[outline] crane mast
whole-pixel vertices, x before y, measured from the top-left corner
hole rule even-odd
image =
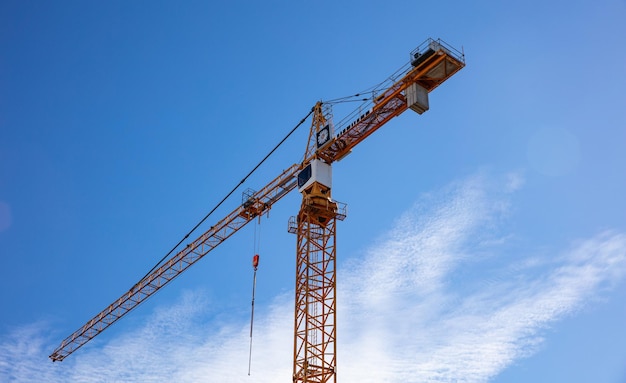
[[[304,383],[337,382],[336,305],[336,221],[346,219],[346,205],[331,199],[332,164],[344,158],[361,142],[392,119],[410,108],[420,114],[429,109],[428,96],[430,92],[465,66],[464,55],[441,40],[428,39],[410,53],[410,61],[374,90],[375,96],[365,101],[357,110],[335,125],[321,101],[316,104],[310,113],[313,117],[303,161],[290,166],[259,191],[246,194],[242,204],[136,284],[127,292],[62,341],[49,357],[53,361],[61,361],[143,302],[255,218],[267,213],[275,203],[297,187],[302,195],[302,202],[298,215],[289,220],[288,231],[297,235],[296,246],[296,269],[294,337],[293,382]]]
[[[323,382],[336,381],[335,369],[336,365],[336,302],[335,298],[336,280],[336,221],[346,218],[346,205],[335,201],[331,198],[332,174],[331,165],[314,157],[298,175],[298,186],[302,196],[301,208],[296,218],[292,217],[289,222],[288,231],[297,234],[294,337],[293,382]],[[329,138],[329,124],[322,110],[322,103],[318,102],[314,107],[313,120],[309,136],[309,142],[306,153],[316,153],[312,148],[322,146]],[[316,137],[315,143],[311,138]]]

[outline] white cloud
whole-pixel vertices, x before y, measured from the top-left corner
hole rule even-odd
[[[543,341],[542,330],[578,309],[605,289],[610,289],[626,276],[626,234],[607,232],[579,241],[566,250],[546,256],[516,252],[516,260],[503,251],[508,235],[497,230],[501,218],[508,213],[510,194],[524,183],[520,176],[509,175],[498,181],[480,174],[455,184],[442,191],[424,196],[396,222],[395,226],[378,240],[363,257],[340,264],[338,295],[339,325],[338,375],[340,381],[381,382],[486,382],[516,361],[537,351]],[[207,310],[210,304],[201,292],[188,292],[177,306],[157,309],[145,326],[82,349],[62,363],[51,364],[46,358],[52,344],[42,324],[26,326],[0,339],[0,380],[11,382],[120,382],[274,382],[291,380],[293,305],[291,295],[276,297],[274,305],[255,322],[252,376],[247,376],[249,325],[246,318],[235,318],[228,322],[215,320]]]

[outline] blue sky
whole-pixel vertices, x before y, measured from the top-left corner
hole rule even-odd
[[[286,231],[288,218],[298,212],[300,197],[295,191],[277,204],[259,226],[261,264],[258,272],[252,374],[248,376],[248,334],[255,228],[249,225],[132,313],[61,363],[51,363],[47,357],[60,341],[126,291],[184,235],[308,112],[315,102],[354,94],[383,80],[408,60],[408,53],[428,37],[440,38],[465,52],[468,66],[430,94],[430,110],[420,116],[408,111],[371,136],[333,168],[333,198],[348,204],[348,218],[338,225],[338,381],[387,382],[626,382],[626,95],[626,1],[533,1],[514,4],[492,1],[423,3],[410,1],[379,2],[155,2],[3,1],[0,5],[0,256],[5,268],[0,283],[0,382],[99,382],[274,382],[291,380],[295,237]],[[258,189],[304,155],[308,122],[243,186]],[[196,234],[200,233],[240,204],[239,191]],[[338,105],[333,112],[339,120],[352,105]]]

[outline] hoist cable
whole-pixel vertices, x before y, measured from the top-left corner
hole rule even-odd
[[[254,313],[255,294],[256,284],[256,280],[257,268],[255,265],[254,269],[253,282],[252,296],[251,307],[250,334],[249,355],[249,359],[248,374],[250,377],[251,371],[252,346],[253,331]]]
[[[236,186],[208,213],[164,256],[146,274],[136,284],[131,287],[130,291],[134,290],[136,287],[158,267],[162,264],[164,260],[168,258],[174,251],[177,248],[203,223],[251,176],[281,145],[299,128],[314,111],[313,107],[308,114],[271,150]]]
[[[249,357],[248,374],[250,377],[251,371],[252,347],[253,333],[254,314],[255,302],[256,278],[257,270],[259,259],[261,236],[261,226],[260,215],[258,219],[259,220],[255,223],[254,227],[253,258],[253,265],[254,271],[253,282],[252,295],[251,308],[250,329],[249,352]]]
[[[325,103],[333,105],[342,103],[353,102],[364,102],[373,101],[380,90],[387,89],[391,85],[397,81],[399,77],[403,76],[409,71],[411,67],[410,63],[406,63],[398,69],[384,80],[374,85],[367,88],[362,91],[350,96],[347,96],[325,101]],[[356,98],[362,96],[369,96],[365,98]],[[335,126],[340,126],[342,121]],[[350,116],[346,116],[345,120]]]
[[[254,253],[256,254],[260,254],[261,236],[261,231],[260,218],[261,218],[259,215],[259,220],[258,220],[256,225],[255,226],[255,249]],[[257,232],[258,230],[258,234],[257,236]]]
[[[389,82],[394,83],[398,76],[403,74],[406,72],[408,64],[405,64],[394,72],[394,73],[384,80],[375,85],[369,87],[360,92],[353,95],[347,96],[325,101],[326,104],[335,104],[347,102],[351,102],[366,101],[374,97],[377,92],[384,87],[385,83]],[[367,93],[371,96],[368,98],[358,99],[352,100],[350,99],[366,95]]]

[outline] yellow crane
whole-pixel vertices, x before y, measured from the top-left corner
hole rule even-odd
[[[242,204],[196,239],[177,252],[139,281],[128,291],[62,341],[49,357],[53,361],[61,361],[143,302],[252,220],[268,212],[275,203],[291,191],[297,188],[303,196],[299,214],[289,219],[288,231],[297,235],[293,375],[293,382],[336,382],[336,303],[335,299],[336,277],[336,221],[346,218],[346,205],[331,199],[332,164],[348,155],[359,143],[384,125],[391,119],[409,109],[421,114],[429,109],[428,94],[465,66],[464,54],[442,41],[429,38],[410,53],[410,60],[390,77],[373,90],[360,107],[334,125],[328,103],[317,102],[307,117],[313,115],[307,144],[303,160],[290,166],[260,190],[247,193]]]

